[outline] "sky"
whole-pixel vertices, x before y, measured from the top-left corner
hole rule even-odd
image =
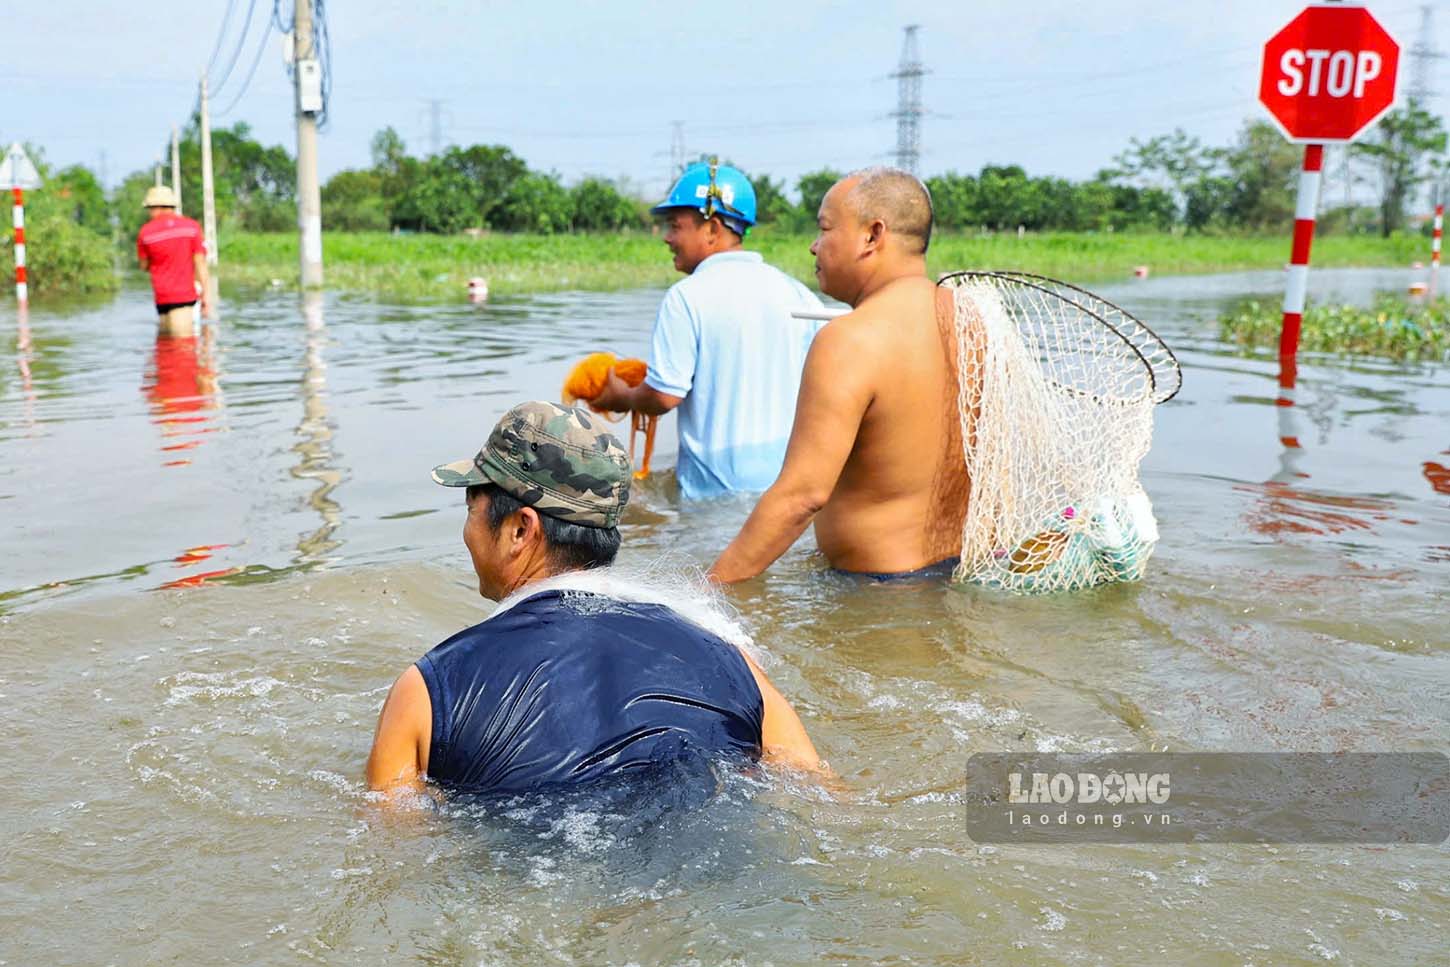
[[[1130,143],[1181,127],[1211,145],[1229,144],[1246,119],[1265,117],[1255,98],[1262,43],[1305,6],[1302,0],[1150,0],[824,3],[806,0],[696,4],[622,0],[607,3],[432,0],[412,5],[390,0],[335,0],[325,9],[332,41],[333,93],[319,151],[322,175],[369,164],[369,139],[386,124],[398,129],[413,154],[431,151],[430,100],[438,99],[442,144],[506,144],[536,169],[556,172],[568,183],[590,174],[624,180],[647,197],[664,192],[670,171],[672,122],[680,121],[688,154],[713,153],[791,184],[803,173],[825,167],[847,170],[895,160],[897,82],[890,77],[900,60],[904,25],[919,24],[918,47],[923,64],[920,174],[975,172],[985,164],[1021,164],[1030,174],[1088,178]],[[260,140],[295,149],[292,97],[269,0],[156,0],[144,6],[89,0],[13,0],[0,33],[0,138],[41,144],[52,163],[86,163],[114,185],[129,172],[155,164],[174,126],[187,123],[198,79],[211,63],[215,125],[246,121]],[[1421,2],[1387,0],[1367,5],[1407,51],[1419,38]],[[1433,62],[1434,111],[1450,109],[1450,57]],[[1450,54],[1450,5],[1439,4],[1431,43]],[[250,28],[224,81],[246,21]],[[292,0],[278,0],[289,23]]]

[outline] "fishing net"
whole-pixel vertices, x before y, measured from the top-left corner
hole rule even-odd
[[[1159,535],[1150,503],[1139,482],[1138,469],[1151,444],[1153,408],[1178,392],[1182,376],[1175,356],[1156,334],[1121,309],[1082,289],[1044,277],[1012,272],[960,272],[940,280],[952,291],[959,366],[959,404],[965,460],[972,484],[956,579],[1019,593],[1061,591],[1141,578]]]

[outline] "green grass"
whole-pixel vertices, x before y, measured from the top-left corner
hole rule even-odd
[[[487,279],[492,293],[501,295],[560,290],[607,290],[667,285],[679,278],[661,241],[647,233],[555,236],[491,234],[480,237],[330,232],[323,241],[327,288],[364,293],[401,301],[463,301],[467,279],[476,275]],[[1198,273],[1281,267],[1289,256],[1289,236],[1233,237],[1081,233],[1030,234],[1019,240],[1013,232],[988,237],[940,232],[933,241],[929,266],[934,273],[970,268],[1015,268],[1084,283],[1127,278],[1136,265],[1148,265],[1154,275]],[[222,238],[220,277],[224,287],[296,286],[297,238],[290,234],[233,234]],[[1416,236],[1397,236],[1387,240],[1360,236],[1330,236],[1315,242],[1314,264],[1321,267],[1406,265],[1428,253],[1428,242]],[[774,234],[769,228],[752,233],[745,246],[762,252],[767,260],[810,284],[814,279],[809,235]]]
[[[1399,295],[1381,292],[1369,308],[1338,304],[1310,305],[1303,317],[1299,347],[1303,351],[1377,356],[1409,361],[1444,358],[1450,350],[1450,300],[1443,296],[1430,301],[1412,302]],[[1247,298],[1220,319],[1220,337],[1245,349],[1277,348],[1282,320],[1281,305]]]

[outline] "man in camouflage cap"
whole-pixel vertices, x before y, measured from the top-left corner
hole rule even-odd
[[[615,528],[629,495],[630,470],[628,456],[618,440],[584,411],[545,402],[529,402],[512,408],[494,429],[485,445],[474,458],[438,466],[431,474],[436,483],[451,487],[495,484],[524,504],[561,521],[597,528]]]
[[[444,486],[464,487],[467,515],[463,535],[483,596],[503,602],[492,618],[450,637],[400,675],[383,706],[366,772],[371,789],[418,788],[425,776],[446,788],[478,792],[516,792],[647,771],[660,763],[722,756],[773,760],[797,768],[816,769],[820,762],[795,712],[744,651],[661,604],[612,596],[576,573],[611,565],[620,545],[618,522],[629,497],[630,465],[621,443],[584,411],[545,402],[528,402],[506,412],[475,457],[434,468],[433,479]]]

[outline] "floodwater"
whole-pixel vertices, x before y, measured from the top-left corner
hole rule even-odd
[[[0,686],[8,783],[0,818],[0,964],[741,963],[1345,964],[1446,962],[1450,921],[1450,850],[1445,846],[989,846],[966,837],[961,788],[968,753],[1007,750],[1444,751],[1450,743],[1450,387],[1445,366],[1305,358],[1295,410],[1275,407],[1275,362],[1235,356],[1216,341],[1212,313],[1231,296],[1278,291],[1282,275],[1259,273],[1102,286],[1166,337],[1185,365],[1184,392],[1161,408],[1144,475],[1164,535],[1144,583],[1034,600],[938,586],[870,587],[826,574],[808,536],[766,576],[728,595],[846,788],[833,792],[770,775],[734,778],[703,807],[648,812],[571,802],[389,815],[372,806],[359,778],[377,712],[391,679],[434,642],[487,615],[461,546],[462,496],[428,481],[433,464],[473,453],[500,412],[521,399],[554,396],[570,362],[595,348],[642,354],[659,293],[564,294],[473,306],[401,307],[331,295],[305,306],[283,293],[230,304],[213,340],[156,345],[144,292],[100,308],[4,314],[0,382]],[[709,563],[748,513],[748,500],[682,505],[666,472],[642,487],[626,518],[622,567],[678,569]],[[1404,288],[1408,272],[1315,272],[1313,291],[1363,299],[1376,287]],[[674,420],[665,418],[655,465],[673,465]]]

